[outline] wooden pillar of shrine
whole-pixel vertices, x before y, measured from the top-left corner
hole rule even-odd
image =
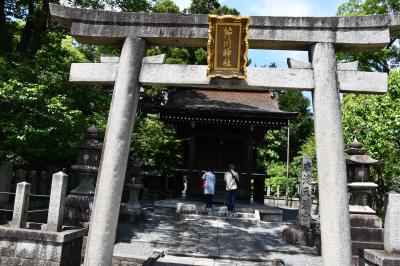
[[[193,186],[197,183],[195,182],[193,182],[195,177],[196,172],[195,174],[193,171],[194,167],[194,163],[196,148],[195,150],[196,144],[196,133],[194,129],[193,129],[191,133],[190,139],[189,150],[188,170],[188,174],[187,179],[188,177],[187,184],[187,194],[193,194],[191,193],[197,189]]]
[[[253,202],[264,204],[264,199],[265,189],[264,178],[258,177],[259,178],[255,177],[253,179]],[[252,133],[249,133],[247,137],[247,173],[249,181],[250,183],[252,179],[253,165],[254,156],[253,145],[253,137]],[[250,188],[251,184],[249,184]]]

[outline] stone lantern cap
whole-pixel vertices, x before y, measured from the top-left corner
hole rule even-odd
[[[381,162],[382,161],[374,159],[368,155],[364,149],[362,149],[363,145],[356,138],[351,144],[349,149],[346,150],[346,160],[347,164],[365,164],[369,165],[380,164]]]
[[[86,136],[78,142],[71,145],[72,147],[77,148],[89,149],[100,150],[102,149],[102,145],[103,145],[99,140],[98,131],[97,127],[93,124],[87,129]]]

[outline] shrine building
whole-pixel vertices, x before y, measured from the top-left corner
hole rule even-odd
[[[267,130],[276,130],[288,125],[288,122],[296,118],[297,113],[283,111],[279,109],[278,103],[272,93],[255,91],[251,92],[219,90],[185,89],[169,89],[167,103],[157,108],[161,120],[176,127],[178,138],[182,140],[183,156],[183,165],[176,166],[176,175],[181,176],[186,175],[187,179],[186,197],[198,197],[202,195],[201,182],[201,177],[204,171],[211,170],[215,173],[217,179],[215,197],[216,201],[223,201],[225,192],[224,173],[228,168],[229,164],[234,164],[240,176],[239,187],[237,194],[238,200],[247,201],[253,196],[254,201],[264,203],[265,180],[267,176],[264,169],[260,170],[256,166],[257,146],[263,139]],[[253,191],[252,190],[251,180],[254,180]]]

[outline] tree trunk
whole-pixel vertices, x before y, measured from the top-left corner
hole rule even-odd
[[[35,4],[31,1],[28,7],[29,12],[26,24],[22,32],[21,40],[18,46],[18,50],[23,53],[29,56],[34,56],[41,47],[43,38],[45,36],[50,15],[49,6],[49,0],[42,0],[41,3],[37,1],[36,5],[41,7],[35,7]]]

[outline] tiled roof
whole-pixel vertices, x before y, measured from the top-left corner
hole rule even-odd
[[[272,97],[270,93],[264,92],[252,92],[230,91],[204,90],[196,89],[171,89],[168,94],[168,100],[165,106],[166,109],[197,110],[230,111],[234,112],[265,113],[286,113],[279,109],[278,102]]]

